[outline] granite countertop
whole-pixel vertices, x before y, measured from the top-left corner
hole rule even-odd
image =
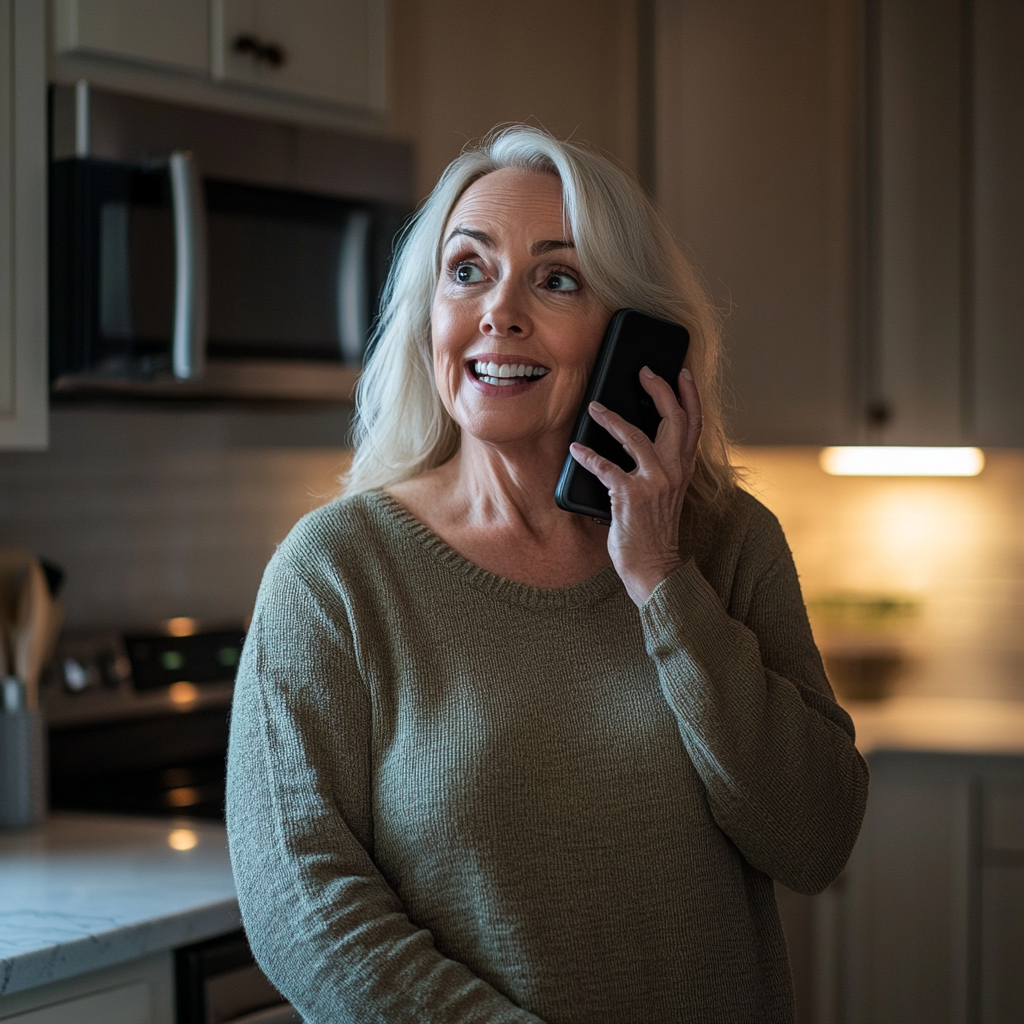
[[[0,996],[20,991],[230,932],[241,926],[223,826],[217,824],[56,812],[38,829],[0,832]]]
[[[912,751],[967,754],[1024,755],[1024,701],[966,698],[940,698],[898,696],[876,701],[848,701],[843,704],[853,719],[857,732],[857,746],[865,756],[882,751]]]

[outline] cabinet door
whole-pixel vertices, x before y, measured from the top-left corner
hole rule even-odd
[[[969,382],[963,371],[964,337],[962,278],[964,256],[962,189],[961,0],[887,0],[876,7],[877,20],[869,34],[869,63],[874,101],[869,106],[869,228],[872,240],[868,257],[871,308],[868,398],[880,411],[872,440],[886,444],[949,445],[964,443]]]
[[[47,443],[46,316],[46,254],[45,61],[44,6],[35,0],[0,0],[0,448],[41,448]]]
[[[973,342],[975,353],[976,396],[974,413],[978,444],[1024,447],[1024,199],[1024,5],[1017,0],[974,0],[974,166],[974,307]]]
[[[735,397],[734,434],[743,443],[780,444],[848,443],[856,439],[860,423],[856,389],[855,216],[860,43],[859,4],[845,0],[777,0],[769,5],[740,0],[660,0],[657,7],[656,195],[678,239],[691,254],[726,317],[727,383]]]
[[[57,0],[55,15],[56,48],[60,52],[91,53],[207,74],[209,70],[209,0],[62,0]]]
[[[981,984],[982,1024],[1017,1024],[1024,1019],[1024,892],[1024,782],[1017,780],[989,781],[985,788],[985,838],[982,872]]]
[[[385,0],[213,0],[214,74],[220,79],[382,114],[385,108],[384,86]]]

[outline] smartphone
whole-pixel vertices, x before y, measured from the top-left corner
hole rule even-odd
[[[572,434],[572,440],[591,448],[628,472],[635,468],[635,464],[618,441],[589,416],[589,402],[597,401],[641,429],[653,440],[662,419],[653,401],[640,384],[639,373],[645,365],[676,389],[678,375],[683,365],[689,342],[689,332],[683,326],[653,317],[633,309],[621,309],[612,316],[605,333]],[[604,485],[569,454],[566,459],[555,492],[556,503],[561,509],[610,523],[612,518],[609,494]]]

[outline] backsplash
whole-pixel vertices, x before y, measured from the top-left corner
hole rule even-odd
[[[297,519],[326,500],[337,488],[336,477],[346,466],[345,440],[349,422],[347,409],[253,411],[167,408],[56,409],[51,416],[51,446],[45,453],[0,453],[0,544],[25,546],[66,569],[63,597],[69,628],[129,626],[181,615],[213,620],[238,620],[249,616],[265,563]]]
[[[46,453],[0,453],[0,544],[22,545],[61,565],[68,573],[63,596],[71,628],[143,624],[182,614],[214,620],[239,620],[249,615],[264,566],[295,520],[330,497],[347,462],[348,409],[183,409],[168,407],[59,408],[52,413],[52,443]],[[832,663],[869,656],[891,676],[899,693],[1024,697],[1024,451],[988,451],[984,473],[971,479],[832,478],[819,469],[817,448],[751,448],[740,451],[750,489],[779,516],[794,553],[817,637]]]
[[[749,449],[741,451],[741,461],[750,469],[749,488],[779,516],[794,554],[818,640],[824,652],[847,656],[864,653],[900,661],[893,688],[905,694],[1024,698],[1024,452],[987,450],[985,470],[976,478],[883,478],[827,476],[818,466],[818,449]]]

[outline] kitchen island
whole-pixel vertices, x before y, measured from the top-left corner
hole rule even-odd
[[[0,832],[0,1020],[20,1009],[19,993],[164,954],[169,966],[172,949],[237,930],[241,925],[223,827],[214,823],[131,818],[91,814],[53,813],[42,827],[22,831]]]

